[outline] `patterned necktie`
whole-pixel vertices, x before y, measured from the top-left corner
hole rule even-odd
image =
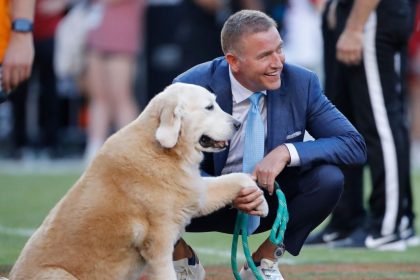
[[[243,159],[243,172],[246,173],[252,174],[256,164],[264,157],[264,145],[265,139],[264,124],[259,108],[259,101],[263,94],[259,92],[252,94],[249,98],[251,105],[248,113],[245,134],[244,154]],[[252,233],[258,228],[260,221],[260,217],[256,216],[248,216],[248,234]]]

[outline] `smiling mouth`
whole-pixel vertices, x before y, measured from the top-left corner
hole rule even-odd
[[[264,75],[271,77],[276,77],[280,76],[280,74],[277,70],[276,72],[271,73],[267,73]]]
[[[206,135],[204,135],[200,137],[199,142],[202,147],[207,148],[223,149],[227,147],[228,146],[228,142],[227,140],[223,140],[219,141],[212,138]]]

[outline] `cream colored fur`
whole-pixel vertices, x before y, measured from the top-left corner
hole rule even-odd
[[[192,217],[210,213],[226,205],[245,187],[257,187],[252,179],[247,174],[237,173],[211,178],[200,177],[199,164],[202,159],[202,151],[216,151],[216,148],[200,146],[199,139],[203,134],[217,140],[228,140],[234,132],[234,121],[230,115],[223,112],[217,104],[213,95],[202,87],[184,84],[175,84],[168,87],[154,98],[137,119],[110,137],[103,146],[92,163],[76,183],[52,210],[24,247],[10,274],[10,279],[33,280],[42,279],[73,280],[77,279],[96,280],[137,279],[147,264],[150,275],[149,279],[171,280],[176,278],[172,262],[173,246]],[[264,217],[269,211],[265,202],[259,209]]]

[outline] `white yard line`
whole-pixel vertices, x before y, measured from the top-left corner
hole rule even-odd
[[[81,173],[84,169],[84,163],[82,160],[74,159],[50,160],[46,159],[25,159],[20,161],[16,160],[4,160],[0,159],[0,169],[3,174],[18,175],[47,174],[45,175],[56,174]]]
[[[4,234],[9,235],[23,237],[27,237],[27,238],[31,236],[35,230],[36,229],[24,228],[15,228],[7,227],[0,225],[0,234]]]
[[[221,259],[230,260],[231,254],[231,250],[224,250],[208,247],[199,247],[197,246],[193,249],[200,255],[204,255],[212,257]],[[9,235],[29,238],[33,233],[37,229],[33,228],[17,228],[7,227],[0,224],[0,234],[4,234]],[[288,257],[284,257],[279,260],[279,264],[295,264],[297,263]],[[237,258],[237,262],[244,262],[245,260],[244,254],[240,251],[238,251]]]

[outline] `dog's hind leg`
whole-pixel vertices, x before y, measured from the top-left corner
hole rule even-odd
[[[65,280],[78,280],[78,278],[73,275],[65,270],[61,268],[57,267],[47,267],[49,268],[45,268],[41,269],[34,273],[32,272],[22,272],[14,274],[11,273],[10,278],[10,280],[26,279],[37,280],[58,280],[56,279]]]

